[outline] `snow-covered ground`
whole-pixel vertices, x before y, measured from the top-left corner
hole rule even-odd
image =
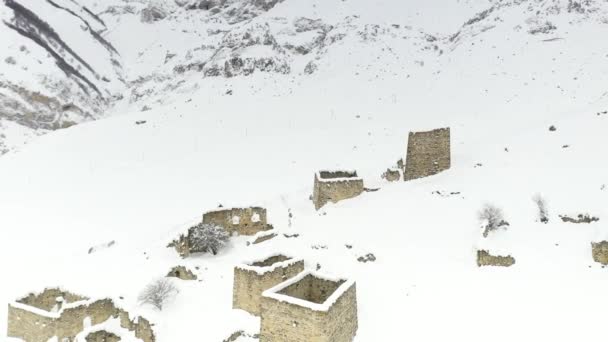
[[[0,271],[4,276],[0,304],[55,284],[91,297],[125,297],[120,303],[154,321],[158,341],[221,341],[240,329],[253,336],[259,330],[259,319],[232,307],[232,275],[234,264],[282,251],[305,259],[308,268],[357,281],[359,328],[356,341],[523,341],[534,340],[569,341],[602,339],[608,272],[591,259],[590,242],[608,239],[608,162],[601,153],[608,144],[608,94],[608,46],[602,42],[608,30],[603,2],[599,11],[580,13],[563,10],[557,14],[543,1],[497,8],[484,18],[474,15],[487,7],[455,1],[444,7],[436,1],[379,1],[376,8],[365,1],[285,1],[245,25],[270,23],[271,31],[298,16],[317,18],[337,27],[331,48],[318,47],[315,73],[303,74],[309,56],[291,56],[290,65],[303,68],[288,74],[255,72],[230,78],[204,77],[194,71],[168,80],[180,86],[145,85],[154,90],[140,102],[122,103],[107,118],[47,134],[0,158]],[[260,244],[247,246],[248,237],[238,237],[217,256],[201,255],[182,260],[166,243],[220,204],[227,206],[263,205],[280,236]],[[385,183],[379,175],[405,155],[407,132],[449,126],[452,131],[452,169],[436,176],[409,182]],[[381,189],[316,211],[309,199],[315,171],[335,168],[356,169],[368,187]],[[180,293],[161,313],[136,303],[142,287],[180,263],[196,270],[201,281],[177,281]],[[511,227],[483,239],[476,213],[486,201],[502,208]],[[477,268],[475,256],[479,247],[514,256],[517,264],[509,268]],[[133,51],[124,53],[125,70],[135,78],[152,69],[150,61],[136,62],[138,47],[151,37],[131,41]],[[538,224],[532,196],[541,192],[549,204],[550,223]],[[591,224],[564,224],[557,215],[588,213],[601,219]],[[125,40],[113,39],[119,51],[128,50],[127,15],[113,33]],[[528,33],[548,20],[556,27],[543,34]],[[88,254],[88,248],[116,240],[113,246]],[[374,253],[376,262],[360,263],[356,258]],[[6,312],[0,309],[0,331],[6,331]],[[437,42],[418,30],[438,35]],[[167,75],[161,66],[151,74]],[[173,24],[167,19],[153,29]],[[169,35],[158,37],[178,45]],[[152,109],[139,112],[144,102]],[[541,15],[527,8],[542,9]]]

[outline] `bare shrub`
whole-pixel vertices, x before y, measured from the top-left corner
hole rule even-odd
[[[540,222],[544,223],[548,223],[549,221],[549,214],[546,200],[542,196],[542,195],[538,193],[538,194],[534,195],[532,199],[537,206],[538,210],[538,218]]]
[[[499,228],[509,226],[509,223],[504,220],[504,215],[501,209],[491,204],[487,203],[482,208],[478,213],[478,218],[481,222],[484,227],[483,237],[486,237],[492,231],[498,230]]]
[[[164,278],[159,278],[146,286],[143,291],[139,294],[138,300],[140,304],[148,304],[152,305],[159,310],[162,310],[163,306],[179,292],[171,280]]]

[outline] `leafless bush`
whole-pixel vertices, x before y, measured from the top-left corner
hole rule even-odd
[[[228,242],[230,236],[223,227],[210,224],[200,223],[190,229],[190,236],[191,250],[195,252],[201,252],[203,253],[210,252],[215,256]]]
[[[538,211],[539,221],[543,223],[548,223],[549,221],[549,216],[547,204],[546,200],[542,196],[541,194],[535,194],[532,199],[537,206],[538,207]]]
[[[483,236],[486,237],[490,232],[509,225],[509,223],[504,220],[504,215],[501,209],[491,204],[487,203],[482,208],[478,213],[478,218],[484,226]]]
[[[159,278],[146,286],[143,291],[139,294],[138,301],[142,304],[148,304],[152,305],[159,310],[162,310],[163,306],[175,295],[178,293],[178,289],[175,286],[171,280],[164,278]]]

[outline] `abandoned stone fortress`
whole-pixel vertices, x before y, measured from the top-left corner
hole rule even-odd
[[[134,333],[136,337],[145,342],[155,342],[155,336],[150,323],[145,319],[141,317],[130,318],[129,313],[115,305],[114,301],[110,299],[94,300],[56,288],[49,288],[40,293],[32,293],[8,305],[8,329],[7,336],[21,339],[28,342],[46,342],[54,338],[60,341],[72,341],[89,326],[93,327],[101,324],[111,319],[117,319],[123,329]],[[84,336],[88,341],[97,336],[102,336],[104,332],[94,331],[92,336]]]
[[[261,318],[260,342],[349,342],[354,339],[358,327],[356,289],[355,282],[342,279],[332,279],[304,270],[304,261],[281,254],[277,254],[258,260],[235,266],[234,271],[233,296],[233,309],[241,309]]]

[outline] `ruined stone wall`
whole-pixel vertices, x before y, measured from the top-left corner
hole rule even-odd
[[[295,276],[304,270],[304,260],[300,260],[282,267],[277,267],[273,270],[260,274],[254,271],[235,267],[234,270],[233,295],[233,308],[244,310],[254,315],[259,316],[261,312],[261,296],[262,292],[286,280]],[[266,267],[271,265],[262,265]]]
[[[126,329],[131,331],[135,331],[135,335],[140,338],[145,342],[154,342],[155,338],[151,326],[147,320],[139,317],[136,323],[130,319],[128,313],[121,309],[116,308],[112,300],[104,299],[89,303],[85,303],[74,307],[67,308],[60,312],[59,317],[50,317],[10,305],[8,307],[8,336],[19,338],[29,342],[46,342],[51,338],[57,336],[60,342],[63,339],[72,339],[77,335],[84,330],[84,320],[90,317],[91,325],[101,324],[111,318],[120,318],[121,326]]]
[[[446,170],[451,167],[450,137],[450,128],[443,128],[425,132],[409,132],[406,161],[404,173],[404,181],[430,176]]]
[[[498,266],[507,267],[511,266],[515,264],[515,260],[511,255],[505,256],[496,256],[491,254],[485,250],[477,250],[477,264],[479,267],[484,266]]]
[[[58,288],[47,288],[41,293],[31,293],[27,296],[17,301],[20,303],[34,307],[46,311],[50,311],[58,304],[67,303],[73,303],[79,301],[85,300],[88,298],[81,296],[77,295],[63,290]],[[61,297],[64,300],[60,303],[56,300]]]
[[[329,334],[328,341],[343,342],[349,342],[353,340],[358,329],[358,314],[357,305],[356,284],[354,283],[336,302],[330,309],[328,313],[328,318],[326,326],[326,330]]]
[[[355,173],[348,178],[342,178],[337,179],[333,178],[322,178],[322,173],[320,173],[315,175],[313,191],[313,201],[316,210],[318,210],[329,202],[336,203],[340,201],[358,196],[364,191],[364,185],[363,180],[357,177]]]
[[[319,311],[266,297],[262,297],[262,314],[261,321],[260,342],[347,342],[351,342],[356,334],[358,326],[356,291],[356,287],[354,283],[336,302],[328,311]]]
[[[29,311],[24,310],[20,308],[14,307],[9,304],[8,309],[8,319],[7,336],[19,338],[29,342],[46,342],[55,335],[54,323],[55,322],[53,318],[42,316]]]
[[[343,282],[336,282],[315,277],[312,275],[308,275],[299,281],[278,292],[293,297],[320,304],[324,302],[330,295],[336,291]]]
[[[208,212],[203,215],[203,224],[214,224],[222,227],[231,234],[236,233],[240,235],[254,235],[258,232],[268,230],[272,228],[267,222],[267,212],[265,208],[255,207],[249,208],[235,208]],[[232,220],[236,217],[238,217],[238,223]],[[257,221],[253,220],[254,216],[257,216]]]
[[[601,241],[603,242],[596,243],[592,243],[592,256],[594,261],[602,264],[603,265],[608,265],[608,241]]]

